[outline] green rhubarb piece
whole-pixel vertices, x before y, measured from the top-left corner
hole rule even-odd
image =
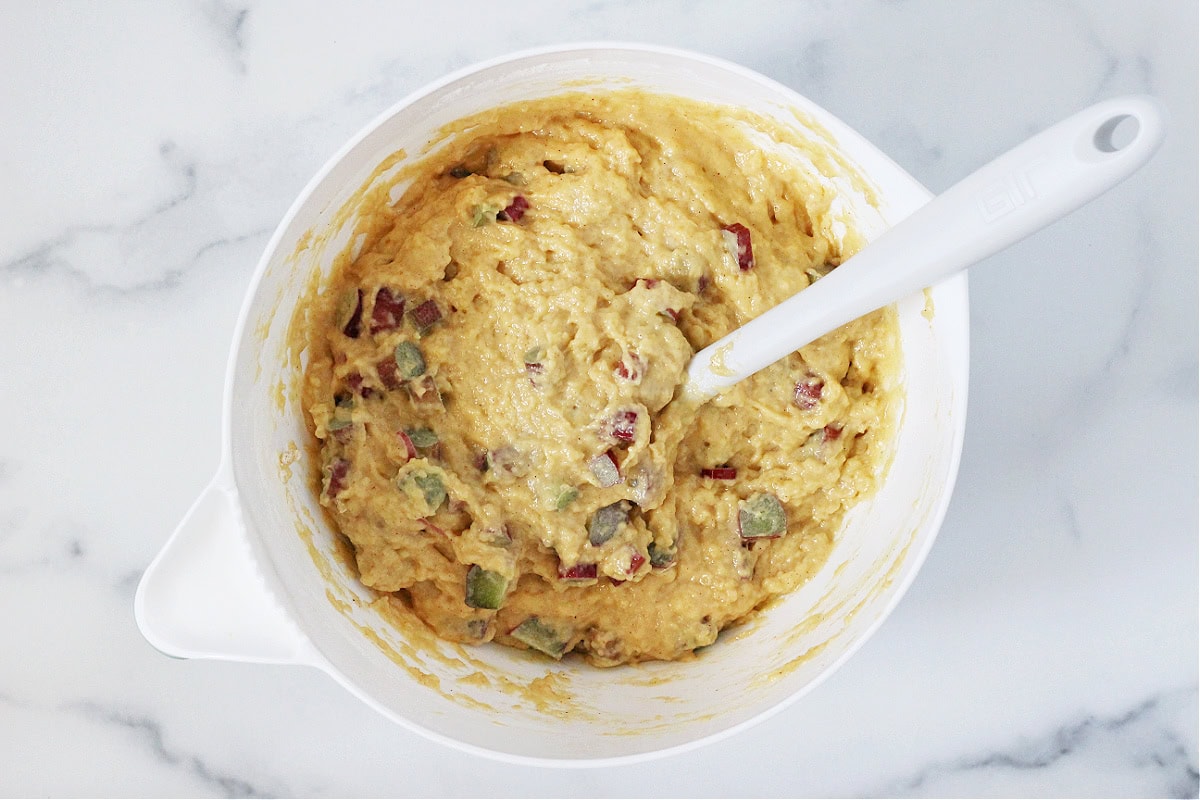
[[[566,641],[553,627],[543,622],[536,616],[527,619],[511,632],[511,636],[529,647],[557,659],[562,657],[566,650]]]
[[[648,546],[648,555],[652,567],[657,568],[664,568],[675,562],[676,558],[676,552],[673,548],[661,547],[655,542],[651,541]]]
[[[501,574],[472,565],[468,571],[466,578],[465,591],[465,601],[468,606],[479,609],[499,609],[506,593],[508,582],[506,578]]]
[[[738,516],[739,533],[744,538],[776,537],[786,532],[787,523],[785,511],[779,499],[773,494],[764,493],[753,496],[740,505]]]
[[[414,480],[430,507],[436,509],[447,499],[447,493],[443,481],[437,474],[419,472],[414,474]]]
[[[444,483],[439,475],[433,472],[418,469],[406,475],[401,481],[400,489],[411,495],[414,489],[424,500],[430,509],[435,510],[448,498]]]
[[[628,504],[624,501],[619,501],[610,505],[598,509],[591,518],[588,525],[589,541],[592,546],[599,547],[614,537],[621,525],[628,520]]]
[[[338,404],[335,408],[332,416],[327,426],[329,430],[334,431],[340,430],[349,427],[352,423],[352,412],[350,407]]]
[[[438,444],[439,438],[437,434],[430,428],[416,428],[406,430],[407,435],[415,447],[423,449],[429,448]]]
[[[525,364],[537,364],[542,362],[545,354],[544,348],[540,346],[536,346],[527,351],[524,355],[523,359]]]
[[[502,210],[502,206],[494,203],[483,203],[475,206],[472,210],[472,226],[476,228],[481,227],[489,223],[495,222],[497,214]]]
[[[355,288],[345,290],[339,297],[336,309],[336,325],[338,330],[344,331],[354,317],[355,313],[359,306],[360,299],[359,290]]]
[[[554,505],[555,510],[559,511],[563,510],[578,498],[579,494],[578,487],[564,485],[559,488],[555,498]]]
[[[398,372],[403,378],[412,379],[419,377],[425,373],[426,365],[420,348],[414,342],[404,341],[395,346],[394,359],[396,363]]]

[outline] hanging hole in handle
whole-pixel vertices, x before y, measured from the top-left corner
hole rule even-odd
[[[1133,143],[1136,139],[1141,127],[1140,122],[1132,115],[1124,114],[1108,119],[1096,131],[1093,137],[1093,143],[1098,150],[1107,153],[1118,152]]]

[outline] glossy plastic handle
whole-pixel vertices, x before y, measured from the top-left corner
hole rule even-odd
[[[185,658],[209,658],[262,663],[314,663],[309,642],[290,619],[267,586],[257,566],[246,535],[231,471],[224,465],[188,511],[160,553],[144,572],[135,595],[135,617],[142,634],[155,648],[168,655]]]
[[[1149,96],[1130,96],[1112,99],[1090,107],[1040,133],[968,176],[894,227],[828,275],[801,292],[697,353],[689,366],[684,396],[696,401],[704,401],[837,327],[944,279],[1065,216],[1119,183],[1146,163],[1164,139],[1161,105]],[[1124,145],[1113,140],[1119,124],[1138,127],[1131,141]]]

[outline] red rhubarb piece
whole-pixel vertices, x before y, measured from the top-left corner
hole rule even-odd
[[[397,437],[404,446],[407,453],[407,459],[410,460],[416,458],[418,454],[414,443],[406,431],[402,430],[397,431]]]
[[[403,387],[404,382],[400,376],[397,363],[394,358],[390,356],[376,364],[376,370],[383,385],[388,389],[398,389]]]
[[[348,482],[347,480],[350,468],[350,462],[345,459],[336,459],[331,462],[327,468],[327,472],[328,478],[327,482],[326,493],[329,498],[334,498],[344,490]]]
[[[370,330],[371,334],[393,330],[401,325],[405,308],[405,298],[387,286],[379,288],[375,297]]]
[[[497,219],[506,221],[519,222],[529,207],[529,202],[524,196],[516,195],[508,206],[501,210],[497,215]]]
[[[410,381],[405,385],[414,404],[420,406],[444,408],[444,401],[433,377],[427,374],[416,380]]]
[[[618,361],[614,367],[614,374],[625,380],[636,382],[641,381],[646,369],[646,362],[635,352],[630,351],[624,355],[620,361]]]
[[[750,231],[746,226],[740,223],[733,223],[722,228],[722,233],[727,247],[736,260],[740,270],[744,272],[752,270],[755,264],[752,248]]]
[[[834,441],[841,437],[842,431],[841,427],[833,425],[828,425],[823,428],[824,440],[827,441]]]
[[[629,443],[633,442],[636,436],[638,417],[638,412],[633,410],[625,410],[619,412],[609,421],[607,429],[610,437],[618,442]]]
[[[635,574],[642,565],[646,562],[646,558],[639,552],[635,551],[631,557],[629,572],[630,575]]]
[[[705,468],[700,471],[703,478],[718,480],[735,480],[737,477],[737,469],[732,467],[717,467],[713,468]]]
[[[442,314],[437,304],[434,300],[430,299],[425,301],[408,313],[418,331],[424,332],[436,323],[442,319]]]
[[[802,410],[810,410],[816,407],[821,400],[824,382],[821,378],[810,374],[796,383],[794,390],[793,403]]]
[[[598,575],[598,565],[594,563],[580,563],[571,566],[564,569],[563,565],[559,565],[558,577],[562,580],[587,580],[596,579]]]

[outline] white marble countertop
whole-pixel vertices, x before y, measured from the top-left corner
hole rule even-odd
[[[572,2],[301,4],[212,2],[110,4],[4,3],[0,40],[0,366],[0,415],[9,421],[0,454],[0,795],[732,795],[1197,796],[1197,10],[1192,2]],[[217,465],[224,363],[241,297],[270,232],[309,177],[349,135],[406,93],[456,67],[531,45],[604,38],[655,42],[696,49],[743,63],[796,88],[850,123],[935,191],[1037,130],[1101,98],[1134,91],[1157,94],[1171,112],[1167,143],[1147,168],[1103,198],[973,271],[971,411],[959,485],[939,540],[910,592],[878,634],[836,675],[781,715],[718,744],[628,769],[567,771],[516,767],[451,751],[385,721],[315,670],[166,659],[141,639],[131,613],[135,581]]]

